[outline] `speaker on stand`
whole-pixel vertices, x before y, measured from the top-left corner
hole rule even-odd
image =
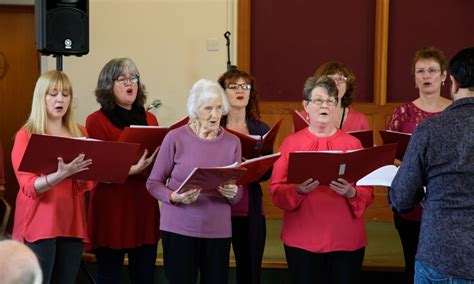
[[[57,70],[62,70],[62,55],[69,56],[69,55],[80,56],[87,54],[89,51],[89,0],[35,0],[36,41],[36,47],[39,52],[44,55],[52,55],[56,57],[57,61]]]

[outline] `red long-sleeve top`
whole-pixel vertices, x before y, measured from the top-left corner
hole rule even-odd
[[[300,248],[312,252],[319,253],[344,250],[351,251],[364,247],[367,243],[364,221],[362,217],[366,209],[373,202],[373,187],[356,187],[356,194],[354,198],[348,199],[338,194],[327,186],[320,185],[313,191],[303,196],[296,192],[296,185],[286,183],[287,177],[289,153],[296,151],[348,150],[361,149],[362,145],[358,139],[339,130],[334,135],[327,137],[316,137],[307,128],[286,138],[280,148],[281,156],[274,165],[273,172],[270,182],[270,190],[273,203],[284,211],[281,237],[284,243],[288,246]]]

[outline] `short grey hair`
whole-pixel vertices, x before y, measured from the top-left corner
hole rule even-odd
[[[304,86],[303,95],[303,99],[307,101],[311,101],[312,93],[312,92],[315,88],[320,87],[326,90],[328,94],[329,97],[333,97],[335,99],[336,103],[339,101],[338,96],[338,90],[334,80],[333,80],[327,76],[312,76],[307,79]]]
[[[196,119],[198,109],[206,102],[210,100],[215,99],[220,96],[222,100],[222,108],[223,110],[222,115],[226,115],[228,112],[230,107],[224,90],[219,83],[209,80],[205,79],[201,79],[194,83],[194,84],[190,91],[187,102],[187,111],[190,119]]]

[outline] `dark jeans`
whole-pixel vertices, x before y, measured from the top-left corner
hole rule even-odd
[[[31,248],[38,258],[43,274],[43,283],[74,284],[79,270],[83,251],[83,244],[82,239],[74,238],[58,237],[55,238],[39,240],[32,243],[25,241],[26,245]]]
[[[414,280],[414,275],[415,259],[419,238],[420,229],[421,223],[416,221],[409,220],[402,218],[398,215],[394,213],[394,223],[397,230],[399,234],[403,250],[405,263],[405,278],[406,284],[411,284]]]
[[[199,238],[186,236],[169,232],[162,231],[162,238],[165,274],[170,284],[193,284],[197,283],[198,270],[200,274],[200,283],[211,284],[219,284],[228,283],[229,261],[230,246],[231,238]]]
[[[354,251],[338,251],[323,253],[315,253],[293,247],[285,246],[285,252],[288,265],[288,269],[292,283],[299,284],[318,284],[322,283],[326,284],[342,284],[359,283],[360,273],[365,252],[365,247],[359,249]]]
[[[97,284],[110,284],[115,283],[120,284],[121,282],[124,258],[126,252],[128,255],[128,264],[131,283],[142,284],[154,283],[155,267],[157,248],[157,244],[151,245],[144,245],[136,248],[124,249],[99,248],[94,250],[97,262]]]
[[[236,261],[236,276],[238,284],[256,284],[260,283],[261,265],[264,251],[266,234],[265,222],[265,218],[262,214],[262,220],[257,224],[263,224],[263,228],[254,228],[256,231],[256,236],[252,239],[250,227],[249,217],[232,217],[232,245]]]

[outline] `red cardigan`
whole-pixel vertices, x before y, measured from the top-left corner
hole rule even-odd
[[[287,178],[289,153],[296,151],[346,150],[361,149],[362,145],[358,139],[339,130],[333,135],[329,137],[316,137],[306,128],[296,133],[291,135],[285,139],[280,148],[281,156],[274,164],[272,176],[270,182],[270,190],[273,203],[284,211],[281,237],[285,245],[303,249],[311,252],[320,253],[343,250],[348,251],[353,251],[365,246],[367,241],[364,221],[362,217],[366,209],[373,202],[373,187],[356,187],[356,196],[350,200],[341,196],[327,186],[319,186],[312,192],[306,195],[302,195],[296,192],[296,185],[286,183]]]
[[[147,178],[142,175],[129,176],[125,184],[115,184],[99,183],[96,189],[91,193],[87,218],[90,241],[90,246],[86,247],[86,250],[102,247],[107,247],[115,249],[132,248],[138,247],[147,244],[154,244],[160,239],[159,228],[159,209],[157,201],[149,194],[145,186]],[[109,141],[117,141],[122,131],[123,130],[112,124],[106,116],[99,110],[88,116],[86,123],[87,130],[91,138]],[[153,114],[146,112],[148,125],[158,125],[157,119]]]

